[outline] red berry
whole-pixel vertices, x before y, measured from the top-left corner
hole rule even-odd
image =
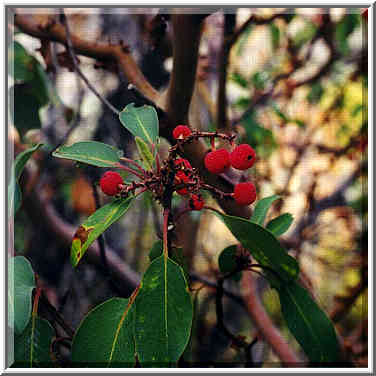
[[[183,169],[192,169],[192,167],[190,163],[187,159],[179,158],[174,161],[175,166],[178,166]]]
[[[112,171],[108,171],[101,177],[100,181],[100,185],[101,189],[104,193],[108,195],[113,196],[119,193],[120,192],[119,185],[124,183],[123,179],[119,173]]]
[[[217,149],[219,150],[212,151],[208,153],[207,154],[204,161],[206,169],[210,172],[214,174],[219,174],[225,171],[230,166],[230,162],[229,158],[230,156],[229,152],[225,149]]]
[[[235,186],[234,193],[234,198],[236,202],[240,205],[248,205],[254,202],[256,198],[256,189],[254,184],[250,182],[242,182],[244,183],[239,183]]]
[[[183,139],[187,137],[192,133],[190,128],[188,126],[184,125],[179,125],[173,129],[173,137],[176,139]]]
[[[179,185],[184,183],[186,184],[191,182],[191,181],[185,172],[184,172],[180,170],[175,174],[175,184]],[[184,187],[185,188],[178,189],[176,192],[181,195],[186,195],[190,192],[188,192],[188,188]]]
[[[245,170],[253,166],[254,163],[256,158],[256,154],[255,151],[250,145],[246,144],[242,144],[238,146],[237,146],[230,155],[230,162],[232,166],[233,167],[240,170]]]
[[[203,200],[201,195],[192,194],[190,199],[189,201],[189,205],[192,210],[194,210],[201,211],[204,206],[204,200]]]

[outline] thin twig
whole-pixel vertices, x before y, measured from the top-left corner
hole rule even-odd
[[[111,103],[102,96],[99,93],[89,81],[86,77],[82,72],[78,64],[74,51],[70,34],[67,18],[64,12],[64,8],[60,8],[60,22],[64,25],[66,33],[66,37],[67,41],[66,42],[67,48],[72,59],[73,60],[74,68],[76,72],[86,84],[91,91],[96,95],[99,100],[111,110],[114,114],[119,115],[120,111],[115,108]]]
[[[199,275],[191,271],[190,275],[190,279],[193,280],[203,283],[209,287],[216,289],[217,289],[218,285],[213,281],[211,281],[202,276]],[[223,287],[223,291],[224,295],[225,295],[244,308],[246,308],[243,300],[241,296],[234,293],[224,288]]]
[[[225,13],[224,18],[223,37],[221,50],[219,55],[218,68],[218,75],[219,73],[218,81],[217,104],[217,129],[224,130],[226,133],[231,131],[228,127],[228,118],[227,114],[228,110],[228,105],[226,92],[227,76],[227,72],[229,57],[231,46],[227,41],[233,33],[235,25],[235,14],[229,14]]]
[[[69,324],[65,321],[63,317],[49,301],[43,292],[40,297],[41,302],[53,316],[55,321],[56,321],[71,339],[74,335],[74,331]]]

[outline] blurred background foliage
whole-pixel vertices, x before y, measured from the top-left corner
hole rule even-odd
[[[319,303],[334,321],[350,360],[360,367],[367,364],[367,219],[367,60],[367,21],[362,9],[331,8],[327,14],[320,8],[284,9],[256,9],[234,8],[238,28],[254,13],[266,21],[262,24],[250,24],[239,37],[230,54],[226,88],[230,126],[239,134],[239,140],[255,147],[259,158],[250,175],[257,187],[259,199],[277,193],[283,197],[274,204],[267,220],[289,211],[294,217],[293,225],[281,238],[289,252],[300,260],[302,271]],[[9,90],[9,149],[16,154],[32,143],[44,142],[44,149],[35,153],[21,181],[24,201],[14,220],[14,246],[16,255],[25,255],[30,259],[50,300],[75,329],[90,308],[117,294],[107,275],[96,263],[84,262],[74,271],[69,262],[69,247],[51,232],[44,213],[38,211],[36,195],[42,194],[44,208],[51,206],[59,219],[76,228],[96,207],[93,192],[103,170],[51,158],[50,153],[62,141],[69,143],[91,139],[108,143],[124,150],[125,156],[135,157],[135,145],[119,121],[75,75],[66,49],[61,45],[40,40],[18,31],[11,17],[8,24]],[[201,279],[215,281],[218,277],[218,255],[225,247],[236,244],[235,239],[216,217],[204,211],[190,213],[177,228],[176,244],[182,247],[194,290],[196,313],[192,340],[183,361],[203,364],[236,364],[241,361],[237,351],[215,327],[215,290],[204,285]],[[97,43],[127,43],[146,76],[157,89],[165,90],[171,71],[171,29],[168,24],[158,40],[150,31],[150,25],[159,9],[66,9],[72,32]],[[145,193],[121,221],[113,225],[105,234],[106,247],[116,254],[135,271],[143,272],[149,262],[148,253],[161,234],[160,207]],[[215,101],[218,84],[217,62],[220,48],[224,14],[217,11],[206,19],[201,45],[196,87],[190,115],[199,120],[202,130],[216,129]],[[92,59],[79,55],[81,69],[95,88],[118,109],[135,100],[127,87],[127,80],[108,66],[101,66]],[[258,333],[242,306],[226,297],[225,320],[232,331],[251,339]],[[288,331],[282,317],[277,296],[262,279],[257,279],[257,287],[267,311],[290,344],[299,352],[299,347]],[[254,347],[254,357],[268,367],[279,363],[276,355],[260,340]],[[56,9],[27,10],[32,21],[44,23],[48,14],[56,13]],[[226,281],[228,290],[239,294],[240,281]],[[177,195],[174,200],[175,208],[183,208],[187,202]],[[69,350],[61,349],[61,362],[69,360]],[[167,151],[168,141],[163,141],[161,154]],[[100,205],[109,200],[99,192]],[[208,204],[216,206],[215,200],[207,195]]]

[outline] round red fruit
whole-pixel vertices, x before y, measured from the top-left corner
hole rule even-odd
[[[244,183],[239,183],[235,186],[234,193],[234,198],[236,202],[240,205],[249,205],[255,201],[256,199],[256,189],[254,184],[250,182],[242,182]]]
[[[101,189],[104,193],[108,195],[113,196],[119,193],[120,191],[119,185],[124,184],[124,183],[123,179],[119,173],[112,171],[106,171],[108,172],[104,173],[100,180],[100,185]]]
[[[189,201],[189,205],[192,210],[196,210],[199,211],[203,208],[205,203],[201,195],[192,194],[190,199]]]
[[[250,145],[246,144],[241,144],[236,147],[230,155],[230,160],[231,166],[237,169],[241,170],[245,170],[253,166],[254,163],[256,158],[256,154],[255,151]]]
[[[218,174],[222,173],[227,169],[229,168],[230,164],[230,158],[229,160],[230,155],[228,151],[225,149],[217,149],[219,150],[212,151],[206,154],[204,161],[206,169],[210,172],[214,174]]]
[[[184,125],[179,125],[175,127],[173,131],[173,137],[176,139],[183,139],[187,137],[192,133],[190,128],[188,126]]]

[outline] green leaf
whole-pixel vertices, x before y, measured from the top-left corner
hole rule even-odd
[[[270,32],[271,34],[272,46],[274,50],[278,48],[279,47],[280,37],[280,31],[278,27],[273,23],[272,22],[269,26]]]
[[[296,124],[300,127],[302,128],[306,127],[306,126],[305,122],[299,119],[291,119],[292,122]]]
[[[13,73],[14,78],[16,81],[9,91],[10,97],[10,113],[12,121],[21,134],[25,133],[28,129],[40,128],[41,124],[39,113],[40,108],[46,105],[50,99],[50,93],[52,86],[49,79],[40,63],[31,55],[18,42],[14,42],[13,47],[10,47],[9,62],[9,72]]]
[[[34,75],[34,69],[35,59],[30,55],[28,53],[22,45],[16,41],[8,47],[9,68],[9,72],[13,74],[14,79],[17,80],[27,81],[33,79]]]
[[[135,339],[138,358],[142,366],[172,366],[177,362],[188,343],[190,335],[193,313],[193,306],[186,279],[182,268],[172,260],[163,255],[153,260],[143,277],[140,290],[136,298]]]
[[[283,285],[277,290],[279,294],[282,312],[288,327],[299,343],[310,360],[315,363],[332,362],[338,362],[340,352],[334,326],[324,312],[316,303],[305,289],[296,282]]]
[[[183,255],[183,248],[171,247],[171,256],[170,254],[171,259],[177,263],[178,265],[182,267],[187,281],[189,280],[189,276],[188,269],[186,262]],[[151,262],[155,259],[161,256],[163,252],[163,241],[161,240],[157,240],[153,245],[149,253],[149,258]]]
[[[231,245],[222,250],[218,258],[218,262],[219,270],[224,274],[230,273],[234,271],[237,267],[238,265],[236,259],[237,261],[237,245]],[[242,273],[240,272],[235,274],[232,278],[238,282],[241,278]]]
[[[24,168],[27,162],[30,158],[33,153],[40,148],[43,144],[39,143],[28,149],[18,154],[14,162],[15,176],[16,179],[19,179]]]
[[[125,107],[123,111],[120,111],[119,118],[124,127],[131,132],[134,136],[138,136],[146,142],[150,144],[156,144],[158,139],[159,131],[159,125],[157,113],[155,109],[151,106],[145,105],[141,107],[135,107],[134,102]]]
[[[112,224],[123,216],[129,208],[134,197],[129,197],[125,199],[121,198],[117,199],[99,209],[89,217],[87,219],[77,230],[73,238],[71,249],[71,264],[75,267],[82,258],[90,245]]]
[[[348,40],[347,40],[349,36],[355,29],[360,23],[360,14],[351,13],[346,15],[345,15],[336,27],[335,32],[335,38],[338,44],[339,49],[342,54],[347,54],[350,49],[348,44]]]
[[[39,110],[41,106],[38,98],[34,94],[34,89],[29,81],[28,83],[24,83],[16,84],[11,87],[9,91],[10,107],[11,111],[10,112],[11,119],[15,126],[23,135],[27,130],[41,127],[41,122],[39,114]]]
[[[72,361],[77,365],[84,367],[133,367],[135,363],[134,324],[134,310],[133,298],[128,299],[118,298],[112,298],[97,306],[87,314],[87,315],[82,321],[74,336],[72,346]]]
[[[281,235],[286,232],[289,228],[293,221],[293,216],[289,213],[285,213],[268,222],[267,226],[266,224],[266,228],[270,231],[277,237]]]
[[[16,334],[21,334],[26,327],[30,319],[32,307],[32,292],[35,287],[35,281],[33,269],[29,261],[24,256],[18,256],[10,259],[8,265],[8,325],[14,330]]]
[[[153,245],[149,253],[149,258],[151,262],[162,255],[163,251],[163,241],[161,240],[157,240]]]
[[[8,186],[8,216],[14,215],[19,208],[21,204],[22,196],[18,181],[25,166],[27,162],[30,158],[33,153],[40,148],[44,144],[38,144],[18,154],[15,160],[14,160],[11,172],[9,185]]]
[[[239,107],[241,109],[246,110],[249,106],[251,102],[250,97],[246,97],[242,96],[243,97],[239,97],[234,104],[234,106]],[[209,146],[210,142],[210,140],[208,144]]]
[[[287,123],[288,121],[289,123],[289,118],[282,112],[276,103],[274,103],[273,102],[272,107],[274,111],[281,119],[282,120]]]
[[[251,79],[254,86],[257,90],[263,90],[265,87],[269,76],[267,72],[256,72],[252,77],[252,79]]]
[[[299,273],[299,267],[297,261],[292,257],[288,255],[286,251],[272,233],[257,224],[243,218],[216,213],[223,221],[232,233],[237,239],[251,254],[261,265],[272,268],[285,281],[296,279]]]
[[[15,362],[14,367],[28,367],[32,368],[37,367],[48,367],[52,365],[52,360],[50,356],[50,349],[52,340],[55,335],[54,330],[49,322],[34,315],[33,315],[32,319],[21,335],[15,337],[14,346],[15,344],[14,350]]]
[[[318,29],[318,28],[313,22],[306,20],[306,22],[303,28],[299,30],[293,38],[293,43],[294,47],[299,48],[312,39],[315,35]]]
[[[272,131],[262,126],[257,122],[256,115],[255,111],[252,110],[242,121],[244,127],[246,132],[246,136],[244,142],[249,144],[255,148],[258,156],[265,158],[269,156],[277,147],[277,143]]]
[[[62,146],[57,149],[53,152],[53,156],[60,158],[68,159],[73,160],[95,166],[100,167],[116,167],[120,160],[123,154],[121,151],[107,144],[95,141],[86,141],[82,142],[78,142],[70,146]]]
[[[243,32],[240,36],[236,44],[236,54],[237,56],[241,56],[243,52],[245,45],[246,45],[251,33],[253,29],[253,25],[249,25]]]
[[[312,104],[319,102],[324,92],[324,89],[320,82],[316,82],[312,84],[311,89],[307,96],[307,100]]]
[[[237,251],[237,247],[236,245],[232,245],[225,248],[220,254],[218,258],[218,261],[219,269],[222,273],[227,274],[225,273],[230,273],[235,270],[237,266],[236,257]]]
[[[140,137],[136,136],[135,139],[138,152],[143,162],[144,167],[148,170],[152,170],[152,168],[154,160],[153,156],[149,149],[149,147]]]
[[[255,207],[254,211],[250,220],[255,223],[260,225],[263,226],[267,213],[269,209],[273,202],[281,198],[279,195],[273,195],[262,199],[258,201]]]
[[[231,80],[235,83],[244,88],[248,88],[249,83],[247,79],[244,76],[239,73],[235,72],[230,77]]]
[[[366,108],[365,107],[363,104],[357,104],[353,109],[351,113],[352,118],[353,117],[356,117],[360,111],[361,111]]]

